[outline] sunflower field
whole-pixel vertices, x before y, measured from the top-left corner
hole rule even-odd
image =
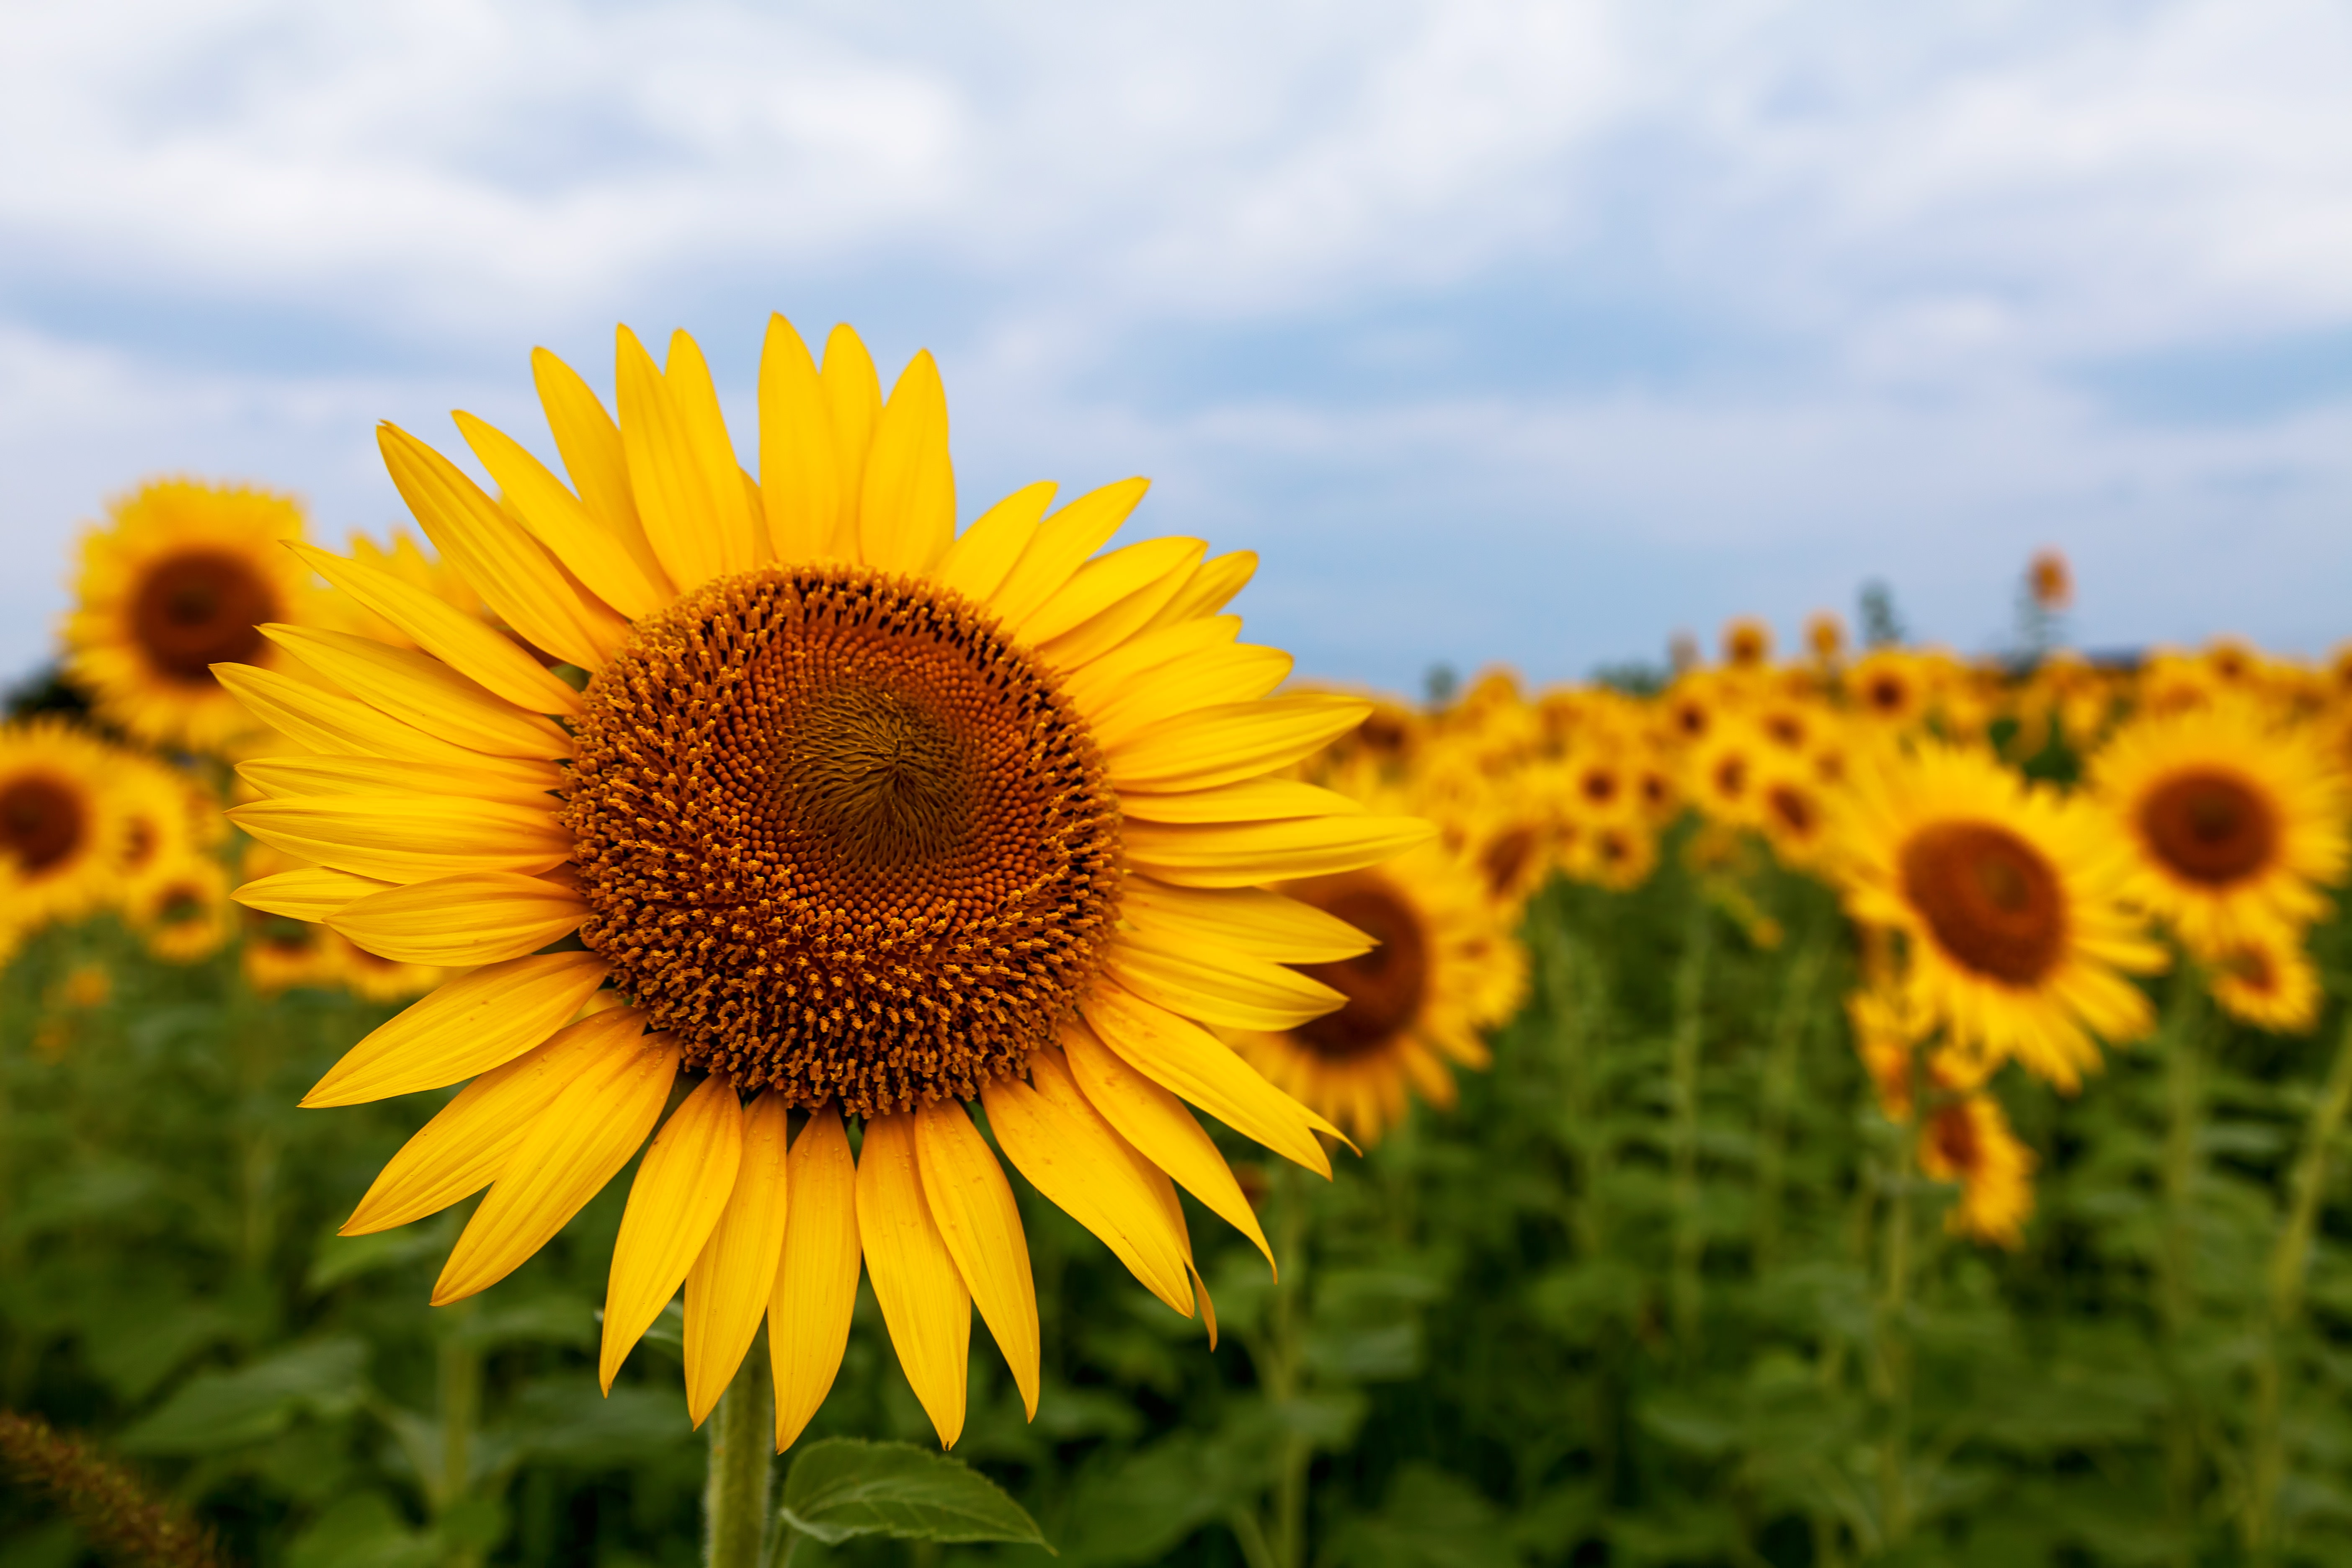
[[[624,329],[610,403],[543,351],[532,358],[547,438],[457,416],[469,466],[388,425],[383,452],[415,525],[327,549],[289,496],[174,479],[120,497],[83,535],[56,665],[12,694],[0,765],[0,1566],[1025,1563],[1323,1567],[2330,1563],[2352,1560],[2352,956],[2339,902],[2352,856],[2352,650],[2319,666],[2235,643],[2090,658],[2065,646],[2066,563],[2031,563],[2009,652],[1973,658],[1909,643],[1876,590],[1858,644],[1825,612],[1786,655],[1759,621],[1725,627],[1719,651],[1537,690],[1497,670],[1410,700],[1304,683],[1228,609],[1257,563],[1190,539],[1124,536],[1140,480],[1064,500],[1041,483],[959,518],[939,376],[919,355],[889,392],[845,327],[814,353],[778,317],[761,364],[756,438],[730,437],[698,346],[679,333],[660,363]]]

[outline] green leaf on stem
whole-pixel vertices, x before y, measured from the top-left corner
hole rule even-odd
[[[1053,1550],[1032,1518],[995,1484],[951,1456],[933,1453],[911,1444],[829,1438],[801,1450],[783,1485],[782,1517],[791,1527],[827,1545],[867,1534],[942,1542],[1006,1542],[1032,1544]]]

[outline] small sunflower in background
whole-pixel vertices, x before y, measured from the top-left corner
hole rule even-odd
[[[2191,952],[2209,959],[2268,936],[2294,936],[2328,908],[2321,888],[2340,881],[2347,867],[2347,816],[2352,809],[2343,776],[2307,728],[2279,725],[2251,703],[2234,700],[2139,720],[2121,728],[2092,762],[2092,786],[2116,816],[2132,850],[2127,896],[2174,930]]]
[[[1298,968],[1347,998],[1341,1008],[1280,1031],[1238,1031],[1230,1035],[1244,1056],[1277,1086],[1339,1124],[1358,1145],[1368,1146],[1403,1119],[1411,1091],[1441,1109],[1455,1103],[1454,1068],[1483,1069],[1490,1060],[1482,1032],[1509,1017],[1525,993],[1526,959],[1477,869],[1438,844],[1428,844],[1377,868],[1280,884],[1277,892],[1332,918],[1325,934],[1334,951]],[[1375,796],[1366,804],[1377,809],[1401,810],[1402,800]]]
[[[2214,1001],[2231,1016],[2269,1032],[2288,1035],[2306,1035],[2316,1026],[2324,994],[2316,967],[2297,938],[2273,932],[2241,940],[2220,950],[2209,959],[2208,981]]]
[[[2032,1177],[2035,1163],[2033,1152],[2016,1137],[1998,1100],[1979,1090],[1948,1100],[1930,1113],[1919,1137],[1918,1160],[1922,1172],[1931,1179],[1958,1184],[1958,1200],[1945,1215],[1949,1232],[2012,1249],[2021,1246],[2023,1226],[2035,1206]]]
[[[217,842],[221,829],[219,808],[194,780],[176,768],[143,754],[118,751],[112,758],[113,788],[125,822],[119,895],[126,909],[147,905],[154,884]]]
[[[116,787],[121,755],[116,749],[57,718],[37,718],[0,728],[0,858],[9,874],[0,887],[9,918],[23,929],[78,918],[119,897],[131,830]]]
[[[237,900],[247,906],[242,912],[241,967],[247,984],[258,994],[270,997],[291,988],[332,986],[341,979],[337,948],[328,940],[332,934],[319,920],[319,901],[296,902],[247,899],[240,889]],[[246,845],[241,869],[247,883],[278,884],[316,875],[314,870],[297,858],[266,842]]]
[[[303,514],[292,498],[248,487],[167,479],[149,483],[110,507],[110,525],[83,533],[74,608],[65,625],[69,675],[89,692],[98,714],[134,738],[168,750],[217,752],[255,725],[253,718],[215,680],[214,664],[240,661],[279,667],[257,627],[268,623],[306,619],[310,572],[285,545],[304,536]]]
[[[1809,757],[1768,752],[1753,782],[1753,819],[1781,866],[1797,870],[1819,870],[1827,865],[1836,842],[1837,794],[1820,778]]]
[[[2071,607],[2074,595],[2074,578],[2068,560],[2061,551],[2051,548],[2036,552],[2029,563],[2026,583],[2029,596],[2039,608],[2049,613],[2062,612]]]
[[[125,916],[151,955],[167,963],[192,964],[214,954],[226,944],[236,927],[226,869],[209,854],[191,854],[163,863],[137,893],[126,900]]]
[[[1847,631],[1843,619],[1832,611],[1816,611],[1806,619],[1804,629],[1807,648],[1817,666],[1825,670],[1832,669],[1843,660],[1848,646]]]
[[[1759,805],[1757,792],[1770,743],[1742,714],[1722,714],[1711,723],[1705,739],[1686,752],[1684,792],[1687,799],[1711,818],[1734,826],[1752,826],[1758,820]]]
[[[494,500],[445,457],[391,426],[379,434],[391,475],[438,552],[480,592],[493,626],[384,569],[310,550],[303,560],[416,645],[272,626],[268,635],[341,690],[247,667],[220,676],[265,720],[319,754],[246,762],[241,774],[268,796],[230,815],[298,863],[238,895],[258,910],[309,911],[381,957],[474,965],[356,1046],[304,1101],[353,1104],[472,1080],[385,1168],[343,1230],[362,1235],[425,1216],[487,1187],[434,1289],[436,1303],[475,1295],[521,1265],[645,1146],[614,1247],[599,1367],[604,1384],[681,1285],[688,1406],[698,1424],[718,1402],[766,1318],[781,1447],[806,1426],[839,1369],[862,1263],[910,1384],[946,1445],[961,1434],[975,1306],[1034,1413],[1040,1337],[1027,1248],[1010,1184],[967,1110],[978,1099],[1005,1156],[1181,1314],[1209,1311],[1171,1180],[1264,1247],[1257,1222],[1187,1100],[1297,1163],[1328,1174],[1324,1119],[1276,1089],[1204,1026],[1292,1028],[1347,999],[1284,964],[1328,918],[1263,886],[1375,865],[1431,833],[1277,774],[1368,717],[1362,700],[1273,692],[1292,665],[1223,613],[1255,561],[1168,537],[1099,554],[1146,489],[1122,480],[1052,510],[1050,483],[1015,492],[958,534],[944,395],[929,354],[917,355],[886,404],[864,344],[838,328],[819,363],[777,316],[760,364],[757,487],[748,484],[699,348],[681,331],[660,365],[625,328],[618,335],[618,421],[570,368],[541,351],[533,366],[568,485],[508,436],[464,414],[458,426],[503,495]],[[571,1021],[608,982],[630,1005]],[[525,646],[587,674],[584,691],[552,674]],[[540,951],[576,931],[583,951]]]
[[[1934,741],[1862,772],[1843,818],[1838,854],[1843,897],[1855,921],[1899,931],[1906,946],[1902,983],[1916,1018],[1944,1030],[1948,1049],[1978,1059],[1979,1077],[2010,1058],[2069,1092],[2101,1064],[2098,1038],[2116,1045],[2144,1036],[2154,1025],[2149,1003],[2126,974],[2161,970],[2164,952],[2142,934],[2140,919],[2124,904],[2125,855],[2113,823],[2095,807],[2024,781],[1982,751]]]
[[[1769,626],[1756,616],[1735,616],[1727,623],[1721,636],[1721,652],[1724,664],[1733,670],[1750,671],[1761,669],[1769,661],[1772,653],[1773,638]]]
[[[1842,686],[1852,711],[1887,729],[1905,731],[1924,722],[1930,709],[1933,695],[1931,675],[1919,657],[1898,649],[1882,648],[1866,655],[1845,670]]]

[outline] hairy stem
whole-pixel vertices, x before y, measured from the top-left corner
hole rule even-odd
[[[1671,1171],[1674,1221],[1670,1303],[1676,1345],[1685,1359],[1696,1356],[1701,1314],[1701,1272],[1705,1240],[1701,1222],[1697,1171],[1700,1061],[1704,1026],[1704,1001],[1715,927],[1707,900],[1702,896],[1694,899],[1685,946],[1675,981],[1675,1016],[1670,1043]]]
[[[773,1456],[772,1392],[763,1337],[757,1336],[709,1422],[709,1453],[705,1499],[705,1568],[759,1568],[769,1508],[771,1462]]]

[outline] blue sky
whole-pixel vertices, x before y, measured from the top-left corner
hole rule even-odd
[[[1262,552],[1250,635],[1295,648],[1308,673],[1411,688],[1433,660],[1566,678],[1752,611],[1782,628],[1883,577],[1916,632],[1971,649],[1999,642],[2025,557],[2055,543],[2077,563],[2080,639],[2104,647],[2239,633],[2315,653],[2352,624],[2352,13],[2290,0],[1896,6],[1820,2],[1001,5],[99,3],[0,11],[0,675],[43,658],[78,523],[142,475],[183,470],[295,489],[328,539],[398,518],[371,431],[385,416],[447,443],[446,410],[465,406],[546,446],[528,397],[527,351],[542,342],[608,384],[613,323],[697,332],[750,449],[750,381],[765,312],[782,309],[812,335],[850,319],[891,370],[928,345],[947,376],[964,511],[1036,477],[1078,489],[1139,471],[1156,480],[1136,526]]]

